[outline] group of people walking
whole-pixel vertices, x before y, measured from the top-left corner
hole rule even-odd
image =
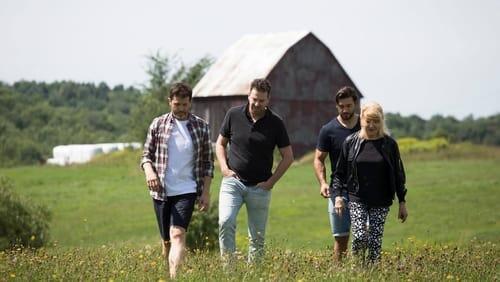
[[[405,173],[396,141],[388,135],[381,105],[374,103],[366,104],[361,109],[360,115],[355,113],[358,97],[356,91],[350,87],[342,87],[335,96],[338,115],[320,130],[314,161],[315,173],[320,185],[320,194],[328,200],[328,210],[334,242],[334,260],[339,262],[346,253],[350,231],[353,235],[352,254],[364,259],[368,249],[368,262],[375,263],[379,260],[385,219],[396,194],[399,202],[399,218],[404,222],[408,215],[405,204]],[[263,256],[265,234],[272,189],[293,162],[293,152],[285,125],[281,118],[269,108],[271,85],[267,79],[256,79],[251,82],[247,104],[231,108],[226,114],[214,147],[223,177],[219,193],[219,241],[221,255],[224,263],[230,263],[235,250],[236,217],[242,205],[246,205],[248,217],[249,248],[248,261],[253,263]],[[156,118],[151,123],[144,146],[141,164],[151,196],[162,240],[163,255],[168,259],[170,277],[175,277],[185,254],[186,233],[197,200],[201,211],[208,210],[210,203],[210,187],[214,172],[214,160],[209,127],[205,121],[191,113],[192,90],[187,84],[177,83],[170,88],[168,100],[170,112]],[[325,160],[329,154],[332,171],[330,185],[326,180]],[[273,153],[276,146],[282,157],[273,172]]]

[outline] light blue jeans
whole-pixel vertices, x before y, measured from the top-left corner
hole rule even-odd
[[[344,211],[341,216],[336,212],[334,208],[335,204],[335,200],[333,194],[328,200],[328,211],[331,229],[332,233],[334,237],[342,237],[349,236],[349,233],[351,225],[349,210],[348,206],[349,200],[348,194],[346,193],[342,196],[344,201],[345,207]]]
[[[234,177],[225,177],[222,180],[219,196],[219,237],[220,251],[222,256],[228,255],[230,256],[234,253],[236,248],[235,243],[236,219],[241,206],[245,203],[247,209],[249,242],[248,259],[249,263],[263,256],[265,232],[271,196],[271,192],[256,186],[246,186],[241,181]]]

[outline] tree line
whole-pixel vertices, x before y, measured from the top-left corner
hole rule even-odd
[[[169,87],[174,82],[183,81],[193,86],[199,81],[214,60],[205,56],[192,65],[186,65],[176,58],[156,53],[148,57],[147,72],[149,80],[143,86],[133,87],[116,86],[111,89],[104,81],[98,84],[63,81],[49,83],[30,81],[21,81],[10,84],[0,82],[0,166],[7,166],[40,163],[51,156],[52,147],[62,144],[95,143],[142,141],[152,118],[169,110],[165,101]],[[389,113],[387,117],[388,126],[395,137],[414,137],[422,139],[437,137],[444,137],[453,142],[467,141],[477,144],[500,145],[500,114],[476,119],[470,116],[462,120],[436,115],[427,120],[414,115],[406,117]]]
[[[146,69],[149,79],[145,84],[135,87],[126,87],[119,85],[111,88],[105,83],[79,83],[71,81],[61,81],[49,83],[30,81],[21,81],[10,84],[0,82],[0,166],[7,166],[42,163],[51,156],[53,147],[62,144],[76,144],[143,141],[152,118],[169,110],[165,100],[167,96],[167,90],[173,82],[182,81],[194,86],[203,75],[212,62],[211,58],[205,56],[192,65],[187,65],[176,58],[157,53],[147,57],[148,63]]]
[[[78,83],[67,81],[48,83],[40,82],[20,81],[12,85],[0,84],[0,161],[2,165],[7,166],[15,164],[30,164],[43,161],[46,157],[51,155],[52,147],[59,144],[84,143],[125,142],[128,138],[127,125],[129,116],[135,104],[139,101],[140,91],[132,87],[128,88],[117,86],[111,89],[104,83],[97,85],[89,83]]]
[[[386,116],[386,121],[389,129],[394,137],[398,138],[403,137],[413,137],[421,139],[427,139],[439,137],[445,137],[450,143],[465,142],[470,142],[474,144],[478,144],[500,146],[500,113],[486,117],[476,118],[470,115],[461,120],[451,116],[434,115],[430,119],[426,120],[416,115],[411,115],[405,118],[399,114],[388,113]]]

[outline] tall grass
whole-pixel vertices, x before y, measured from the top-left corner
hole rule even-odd
[[[245,256],[241,255],[224,270],[216,252],[195,252],[188,253],[186,262],[178,280],[186,281],[348,281],[387,280],[396,281],[495,281],[499,279],[500,252],[498,246],[492,243],[480,243],[472,240],[467,246],[441,245],[428,245],[418,246],[410,244],[405,247],[396,246],[392,251],[384,251],[380,265],[368,266],[349,259],[340,265],[331,264],[331,252],[296,249],[269,248],[265,257],[259,264],[251,265],[246,263]],[[98,247],[90,248],[66,248],[56,247],[34,251],[20,248],[0,253],[0,280],[47,281],[72,281],[76,280],[91,281],[163,281],[167,275],[165,262],[158,249],[148,245],[141,248],[117,247],[109,244]]]

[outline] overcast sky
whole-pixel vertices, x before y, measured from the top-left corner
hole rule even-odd
[[[472,113],[475,118],[500,113],[500,1],[491,0],[471,1],[448,0],[386,1],[274,1],[268,0],[234,1],[165,1],[143,0],[139,1],[111,0],[0,0],[0,81],[11,83],[22,79],[51,82],[55,80],[72,80],[80,82],[105,82],[112,86],[119,84],[138,86],[147,80],[144,69],[147,62],[145,56],[159,50],[167,54],[177,54],[185,63],[192,63],[206,54],[216,58],[228,47],[245,34],[309,30],[327,45],[368,100],[380,102],[388,112],[398,112],[404,115],[417,114],[427,119],[434,114],[452,115],[460,119]]]

